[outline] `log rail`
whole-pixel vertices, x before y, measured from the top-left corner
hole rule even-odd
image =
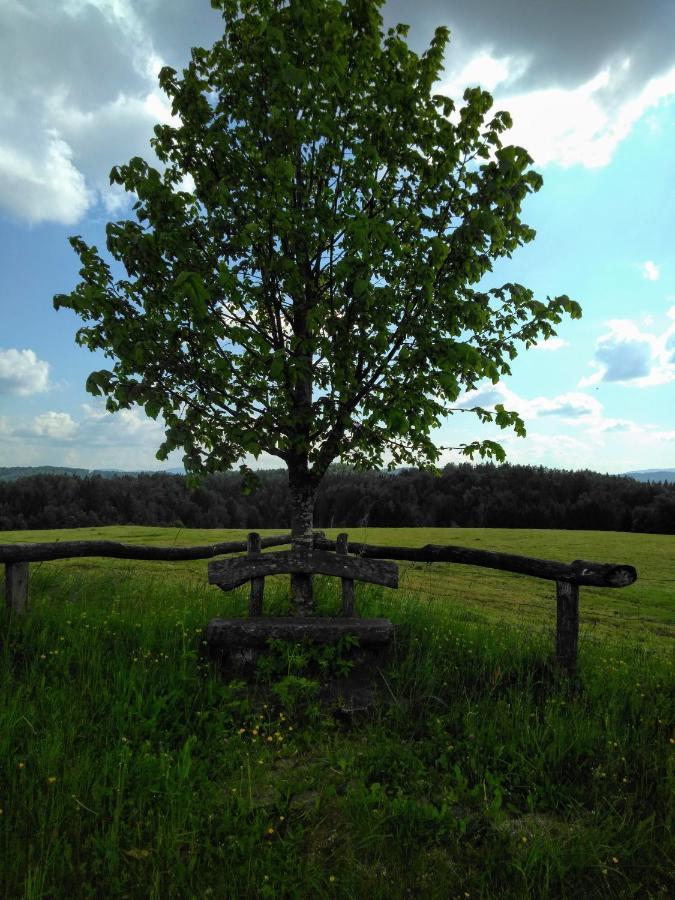
[[[575,671],[577,657],[579,624],[579,587],[583,585],[607,588],[621,588],[633,584],[638,577],[635,568],[629,565],[578,560],[568,563],[472,548],[452,546],[428,545],[420,548],[379,546],[347,541],[341,534],[339,542],[327,539],[323,532],[314,532],[314,549],[321,551],[334,551],[339,557],[347,552],[362,558],[429,562],[444,562],[485,567],[555,581],[557,614],[556,660],[569,674]],[[81,557],[93,557],[172,561],[205,559],[226,554],[252,551],[250,541],[234,541],[195,547],[160,547],[118,543],[111,541],[66,541],[43,543],[20,543],[0,545],[0,564],[5,564],[5,595],[7,608],[18,616],[26,612],[28,600],[28,565],[33,562]],[[256,535],[260,549],[291,544],[291,533],[260,538]],[[353,608],[353,586],[346,577],[345,607]],[[259,585],[263,580],[259,575],[251,580]]]
[[[234,541],[208,545],[189,547],[163,547],[135,544],[125,544],[112,541],[58,541],[56,542],[0,544],[0,563],[32,562],[81,557],[96,557],[146,560],[179,561],[203,559],[225,554],[247,551],[247,541]],[[291,533],[260,538],[261,548],[290,544],[292,540]],[[323,536],[323,532],[315,532],[315,536]]]

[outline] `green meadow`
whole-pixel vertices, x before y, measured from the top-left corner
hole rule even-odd
[[[0,657],[0,896],[13,897],[245,898],[666,897],[673,895],[672,866],[672,639],[675,632],[675,538],[665,535],[493,529],[352,529],[349,539],[382,545],[454,544],[568,561],[578,558],[632,564],[639,570],[636,585],[622,589],[580,588],[581,632],[578,677],[566,680],[554,667],[555,584],[487,569],[447,564],[400,564],[399,590],[356,585],[358,614],[389,617],[398,627],[390,661],[379,673],[382,697],[370,713],[349,717],[316,700],[317,681],[324,671],[348,672],[350,659],[298,645],[275,645],[251,684],[221,679],[199,653],[202,630],[213,615],[245,615],[247,589],[224,593],[206,583],[207,561],[168,563],[87,558],[30,564],[30,612],[20,620],[3,611]],[[196,545],[243,538],[246,532],[127,527],[0,533],[0,543],[98,538],[161,545]],[[340,605],[337,579],[316,578],[317,610],[337,615]],[[288,612],[287,579],[266,580],[266,613]]]

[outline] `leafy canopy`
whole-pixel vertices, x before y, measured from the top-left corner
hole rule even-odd
[[[211,0],[224,19],[224,35],[210,50],[195,48],[181,78],[173,68],[162,68],[158,81],[170,99],[176,124],[156,125],[152,142],[161,170],[136,157],[111,171],[111,181],[134,193],[136,219],[107,224],[107,250],[128,275],[115,281],[108,264],[78,236],[70,239],[81,260],[81,281],[71,294],[54,297],[55,308],[69,307],[86,321],[75,338],[82,346],[103,350],[115,365],[88,377],[87,390],[106,397],[110,412],[141,403],[150,417],[164,416],[167,434],[157,458],[183,447],[188,471],[228,470],[246,454],[270,453],[317,482],[335,457],[361,468],[381,467],[387,451],[392,463],[432,467],[441,453],[428,436],[464,390],[507,374],[518,347],[552,335],[565,312],[578,318],[580,306],[565,296],[539,301],[520,283],[484,290],[477,287],[494,262],[534,238],[534,231],[520,220],[521,203],[543,183],[524,148],[503,145],[501,135],[512,125],[507,112],[490,113],[493,99],[479,87],[466,90],[462,108],[431,90],[440,73],[449,31],[438,27],[428,50],[420,57],[407,48],[405,24],[383,33],[379,0]],[[473,407],[480,419],[525,432],[519,415],[498,406],[495,412]],[[474,441],[463,452],[505,458],[498,443]]]

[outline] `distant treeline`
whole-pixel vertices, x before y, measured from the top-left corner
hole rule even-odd
[[[357,473],[344,466],[331,467],[318,490],[314,527],[352,527],[365,525],[387,527],[488,527],[610,530],[675,534],[675,484],[641,483],[623,476],[602,475],[591,471],[572,472],[527,466],[448,464],[439,476],[410,469],[395,473]],[[241,493],[241,476],[232,473],[210,476],[197,488],[189,488],[183,476],[162,474],[142,475],[108,479],[98,476],[83,478],[61,475],[37,475],[0,484],[0,530],[58,528],[103,525],[148,525],[211,528],[289,528],[290,504],[285,470],[261,471],[262,487],[250,496]]]

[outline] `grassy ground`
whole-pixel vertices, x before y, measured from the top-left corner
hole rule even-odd
[[[424,568],[403,570],[399,591],[357,586],[357,603],[362,616],[386,615],[399,625],[392,661],[381,675],[385,699],[368,718],[345,720],[313,700],[314,672],[298,648],[279,648],[253,688],[218,679],[196,654],[202,629],[214,614],[244,614],[246,591],[225,594],[205,585],[205,563],[157,564],[89,559],[31,565],[31,609],[24,621],[2,618],[0,661],[0,896],[36,898],[59,897],[382,897],[672,897],[670,850],[673,735],[669,632],[672,628],[672,537],[543,531],[368,529],[349,536],[383,544],[452,543],[561,559],[587,558],[636,564],[641,578],[628,590],[581,590],[584,625],[579,678],[571,684],[553,670],[553,584],[462,566],[440,566],[445,580]],[[0,534],[0,542],[97,536],[144,543],[210,543],[236,534],[130,528]],[[318,611],[338,612],[335,580],[318,578]],[[267,612],[287,609],[283,582],[266,589]]]

